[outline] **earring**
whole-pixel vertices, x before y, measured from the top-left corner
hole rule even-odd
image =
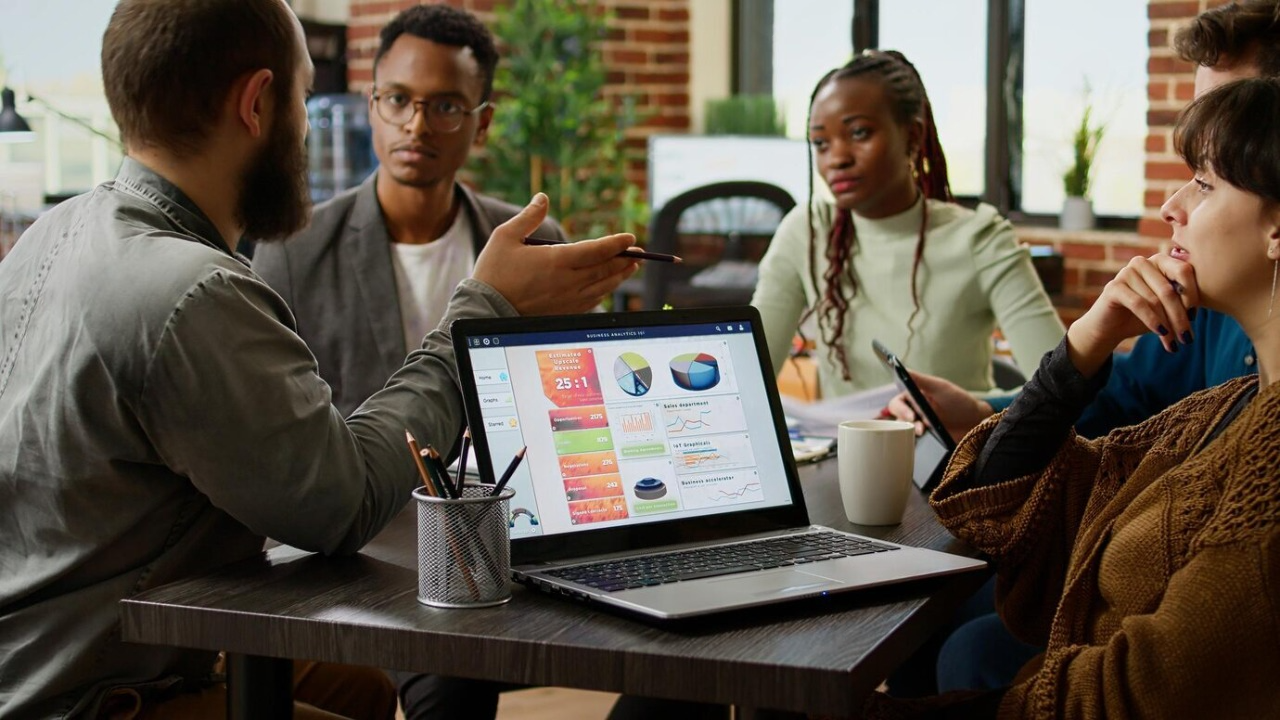
[[[1277,273],[1280,272],[1280,260],[1273,260],[1273,281],[1268,312],[1268,320],[1270,319],[1273,311],[1277,284]]]

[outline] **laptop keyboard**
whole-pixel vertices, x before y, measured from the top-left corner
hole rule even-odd
[[[826,531],[790,536],[575,566],[544,572],[548,575],[609,592],[808,563],[823,560],[897,550],[895,546]]]

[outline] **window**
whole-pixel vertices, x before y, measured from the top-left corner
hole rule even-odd
[[[1058,214],[1063,200],[1062,175],[1071,159],[1071,137],[1079,123],[1085,87],[1089,86],[1094,118],[1107,126],[1094,166],[1091,193],[1095,212],[1102,215],[1137,216],[1142,214],[1144,182],[1144,142],[1146,131],[1146,43],[1149,24],[1144,3],[1117,3],[1112,0],[1074,0],[1069,3],[1027,2],[1023,110],[1023,162],[1022,209],[1028,213]],[[1106,48],[1105,52],[1086,51],[1079,40],[1087,35],[1089,48]]]
[[[788,138],[808,139],[806,123],[810,96],[817,83],[827,72],[848,62],[852,56],[850,33],[853,16],[853,4],[847,0],[773,0],[773,94],[785,115]]]
[[[1078,121],[1085,78],[1090,82],[1096,116],[1107,122],[1107,132],[1097,155],[1092,196],[1103,227],[1131,226],[1142,211],[1146,94],[1146,3],[1108,0],[1077,0],[1071,3],[1013,0],[773,0],[773,94],[786,104],[789,136],[800,137],[809,93],[822,73],[848,60],[848,50],[870,47],[900,50],[916,65],[929,92],[942,144],[947,154],[952,190],[961,197],[984,199],[1023,221],[1048,221],[1062,209],[1062,176],[1066,168],[1071,130]],[[751,53],[770,52],[754,46]],[[1088,37],[1087,50],[1079,42]]]
[[[950,183],[954,193],[963,196],[983,195],[986,121],[987,0],[893,0],[879,4],[879,48],[900,51],[917,67],[930,98],[941,143],[946,154]]]
[[[16,145],[0,145],[0,178],[11,179],[3,184],[18,198],[19,209],[29,212],[38,210],[44,196],[81,192],[114,176],[121,158],[119,148],[51,112],[49,106],[85,122],[109,134],[116,135],[101,85],[100,53],[102,33],[108,22],[115,3],[77,0],[46,0],[24,6],[21,22],[0,23],[0,82],[14,89],[18,97],[18,110],[37,133],[34,142]],[[25,101],[28,93],[49,104]]]

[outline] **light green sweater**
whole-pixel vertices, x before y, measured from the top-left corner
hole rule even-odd
[[[1065,331],[1034,270],[1027,249],[1018,247],[1011,224],[985,203],[975,210],[931,200],[924,254],[916,279],[921,310],[912,323],[913,337],[908,351],[908,320],[912,314],[911,273],[923,205],[920,201],[899,215],[872,221],[854,215],[857,245],[852,261],[859,288],[849,307],[843,336],[853,381],[848,383],[821,337],[814,337],[821,395],[832,398],[888,383],[893,378],[872,351],[871,340],[876,339],[898,354],[909,368],[945,378],[973,392],[992,390],[992,331],[999,325],[1009,341],[1017,364],[1027,374],[1036,368],[1042,355],[1055,347]],[[784,218],[761,263],[759,282],[751,304],[760,310],[775,372],[783,367],[802,311],[818,302],[823,293],[813,285],[814,274],[820,286],[826,265],[824,247],[833,219],[834,205],[817,201],[813,208],[817,271],[811,275],[805,206],[799,205]]]

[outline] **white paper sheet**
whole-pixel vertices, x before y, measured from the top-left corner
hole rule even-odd
[[[786,396],[782,397],[783,410],[788,422],[788,429],[794,433],[818,436],[837,436],[839,423],[850,420],[873,419],[879,416],[880,412],[899,391],[895,384],[891,383],[857,393],[808,403]]]

